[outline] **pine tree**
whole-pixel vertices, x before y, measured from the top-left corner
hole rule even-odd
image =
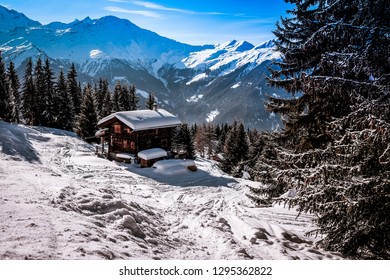
[[[42,125],[51,127],[55,126],[55,118],[58,113],[58,105],[55,101],[54,92],[54,81],[53,72],[50,66],[49,58],[45,58],[45,65],[43,66],[44,78],[43,98],[42,99],[43,106],[42,107],[44,111],[42,113]]]
[[[9,64],[8,70],[7,74],[9,87],[10,105],[10,121],[13,122],[19,123],[20,121],[20,94],[19,92],[20,88],[20,84],[18,76],[15,69],[14,63],[11,61]]]
[[[80,87],[78,85],[76,68],[74,63],[72,63],[70,68],[67,74],[66,85],[69,97],[70,97],[71,101],[71,105],[73,112],[72,116],[76,116],[80,113],[80,109],[82,100],[81,91]],[[71,122],[75,121],[72,118]]]
[[[27,125],[32,125],[36,123],[34,111],[35,94],[35,87],[33,77],[33,65],[32,60],[33,59],[29,58],[26,65],[24,76],[24,81],[22,90],[23,98],[23,114],[24,120]]]
[[[41,57],[39,56],[37,59],[34,69],[34,79],[35,93],[33,101],[33,113],[34,117],[32,118],[35,120],[32,125],[44,125],[45,123],[44,116],[44,112],[46,108],[45,106],[46,106],[44,99],[45,91],[45,76]]]
[[[218,125],[218,131],[216,131],[216,133],[218,140],[218,144],[216,150],[217,153],[223,153],[225,144],[226,136],[227,133],[230,129],[227,123],[226,123],[219,127]]]
[[[222,170],[235,176],[240,176],[243,166],[243,162],[247,159],[248,149],[248,145],[247,138],[245,130],[244,125],[235,120],[231,128],[226,135],[226,138],[223,153],[223,159],[221,162],[220,166]]]
[[[94,103],[96,108],[97,116],[100,120],[103,116],[103,110],[105,94],[104,89],[104,83],[102,78],[100,78],[99,81],[98,86],[95,85],[94,94]]]
[[[118,100],[120,111],[129,111],[130,109],[130,101],[129,90],[127,86],[125,85],[123,86],[122,86],[120,91],[119,94]]]
[[[146,109],[153,110],[156,103],[156,99],[154,94],[150,92],[148,95],[148,98],[147,98],[145,103]]]
[[[104,100],[102,108],[101,115],[99,118],[99,119],[109,115],[111,114],[112,110],[111,92],[110,91],[108,87],[108,83],[109,82],[105,81],[103,83],[103,90]]]
[[[253,190],[253,197],[261,202],[271,202],[280,195],[288,191],[297,195],[280,197],[276,200],[287,202],[291,206],[297,206],[300,212],[314,212],[319,229],[313,233],[325,233],[322,243],[327,249],[341,251],[345,256],[353,258],[389,258],[390,204],[390,152],[389,140],[390,136],[390,64],[382,62],[384,58],[388,59],[390,42],[389,6],[384,0],[372,1],[303,1],[288,1],[295,5],[291,18],[283,19],[275,32],[278,50],[283,54],[283,62],[277,63],[278,69],[273,69],[269,84],[286,89],[293,95],[290,99],[270,98],[267,106],[270,111],[283,115],[284,131],[264,136],[264,145],[259,145],[259,160],[253,165],[252,176],[263,182],[267,181],[270,187],[264,190]]]
[[[129,88],[129,98],[130,106],[129,110],[131,111],[138,110],[139,106],[138,107],[139,99],[139,98],[136,93],[136,89],[134,85],[130,85]]]
[[[122,87],[119,81],[117,81],[116,86],[115,85],[112,101],[112,111],[114,112],[118,112],[122,110],[120,110],[119,97],[120,96],[122,89]]]
[[[83,101],[79,115],[77,116],[74,129],[77,134],[84,139],[89,137],[93,137],[95,133],[97,121],[97,117],[95,107],[94,100],[91,87],[86,87],[86,89]]]
[[[6,73],[5,65],[2,59],[1,52],[0,54],[0,119],[8,122],[11,118],[11,109],[9,105],[10,101],[9,88]]]
[[[72,128],[74,116],[73,115],[72,104],[72,100],[68,93],[65,77],[62,68],[55,84],[56,97],[58,104],[59,110],[58,115],[56,119],[56,127],[62,129],[67,130],[71,130]]]
[[[180,150],[185,150],[185,158],[190,159],[195,159],[196,151],[195,153],[194,137],[189,128],[187,124],[182,124],[182,125],[174,130],[173,137],[173,141],[174,150],[176,150],[176,152],[183,152]]]

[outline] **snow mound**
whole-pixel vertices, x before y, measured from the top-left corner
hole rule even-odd
[[[196,170],[196,166],[194,160],[190,160],[168,159],[170,160],[164,160],[154,163],[153,168],[155,168],[154,174],[155,173],[167,176],[176,176],[185,175],[192,171],[189,170]]]

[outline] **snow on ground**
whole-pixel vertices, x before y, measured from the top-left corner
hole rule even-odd
[[[251,202],[245,195],[248,185],[257,183],[228,176],[220,171],[215,162],[203,159],[195,160],[198,171],[167,172],[171,163],[157,165],[156,169],[108,161],[95,156],[94,147],[83,142],[72,133],[47,128],[18,126],[0,122],[0,259],[253,259],[339,259],[339,255],[316,248],[314,237],[305,237],[303,233],[313,228],[308,214],[296,218],[296,212],[279,206],[268,208],[254,208]]]

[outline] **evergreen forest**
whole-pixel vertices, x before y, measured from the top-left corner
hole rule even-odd
[[[317,229],[307,233],[324,237],[317,244],[328,250],[340,252],[344,257],[352,259],[390,259],[390,20],[390,6],[386,0],[284,0],[293,6],[285,18],[281,18],[274,31],[276,47],[283,59],[274,62],[270,69],[269,85],[286,90],[290,95],[287,99],[269,95],[266,105],[267,110],[281,116],[282,128],[276,131],[261,131],[245,129],[245,124],[237,120],[230,124],[184,124],[175,130],[173,139],[176,152],[186,158],[207,157],[216,160],[223,171],[237,177],[243,177],[263,183],[263,188],[248,187],[248,195],[258,207],[269,207],[277,203],[296,209],[298,217],[301,213],[313,213]],[[135,110],[140,108],[135,86],[117,82],[111,89],[107,80],[101,79],[94,85],[86,84],[82,86],[78,81],[76,68],[74,64],[66,72],[62,69],[56,78],[48,60],[39,57],[34,64],[31,58],[27,61],[22,79],[18,77],[13,62],[5,65],[0,53],[0,120],[34,126],[44,126],[73,131],[85,139],[94,138],[97,121],[113,112]],[[152,110],[156,100],[154,94],[150,92],[144,107]]]

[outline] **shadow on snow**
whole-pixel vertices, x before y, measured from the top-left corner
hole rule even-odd
[[[214,187],[230,187],[239,182],[230,177],[219,176],[221,177],[214,176],[203,170],[199,169],[193,172],[188,170],[186,173],[178,175],[168,175],[156,173],[154,167],[148,168],[141,168],[137,166],[131,165],[122,165],[127,166],[127,170],[133,173],[152,179],[157,182],[162,184],[175,186],[182,187],[193,187],[197,186]]]
[[[44,142],[51,139],[40,135],[37,131],[21,125],[16,126],[2,121],[0,121],[0,142],[1,152],[8,155],[15,157],[19,157],[29,162],[40,162],[38,154],[32,145],[30,139],[38,140]]]

